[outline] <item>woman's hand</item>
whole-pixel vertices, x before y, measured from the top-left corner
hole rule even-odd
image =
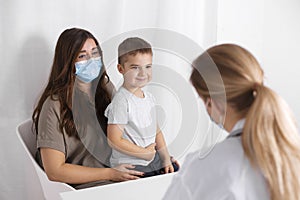
[[[112,172],[111,180],[116,182],[123,181],[139,179],[140,177],[138,176],[143,176],[144,174],[144,173],[139,171],[133,170],[131,169],[134,169],[134,166],[129,164],[122,164],[110,169],[114,170]]]

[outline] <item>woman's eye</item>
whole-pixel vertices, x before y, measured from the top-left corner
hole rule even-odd
[[[97,50],[96,52],[92,52],[92,56],[95,57],[99,57],[100,55],[100,54]]]
[[[83,59],[86,58],[86,55],[82,54],[78,56],[79,59]]]

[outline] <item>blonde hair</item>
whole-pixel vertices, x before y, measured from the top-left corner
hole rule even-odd
[[[282,98],[269,88],[263,84],[264,73],[259,64],[252,54],[243,48],[233,44],[223,44],[211,48],[205,53],[199,56],[193,63],[194,68],[190,78],[192,83],[200,96],[205,99],[211,96],[210,94],[218,94],[218,92],[223,86],[225,93],[227,102],[241,117],[246,118],[242,136],[242,143],[245,154],[250,161],[253,167],[258,167],[264,176],[268,185],[271,199],[300,199],[300,139],[295,121],[287,105]],[[214,83],[214,74],[210,73],[211,66],[207,61],[207,55],[212,59],[220,74],[224,85]],[[210,78],[205,78],[201,72],[205,72],[205,76]]]

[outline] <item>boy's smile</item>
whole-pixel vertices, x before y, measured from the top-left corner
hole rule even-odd
[[[124,80],[123,86],[127,89],[132,92],[139,90],[143,87],[149,82],[151,81],[152,77],[152,55],[147,53],[141,54],[143,53],[138,53],[135,55],[128,55],[127,60],[123,65],[118,64],[118,69],[121,74],[123,74]]]

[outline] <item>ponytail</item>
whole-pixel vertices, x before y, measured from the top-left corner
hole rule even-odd
[[[270,198],[275,200],[288,199],[300,199],[300,140],[296,125],[296,124],[286,103],[274,92],[261,84],[255,84],[253,92],[254,96],[254,100],[248,111],[242,136],[242,144],[246,155],[253,166],[259,167],[267,182],[270,191]]]

